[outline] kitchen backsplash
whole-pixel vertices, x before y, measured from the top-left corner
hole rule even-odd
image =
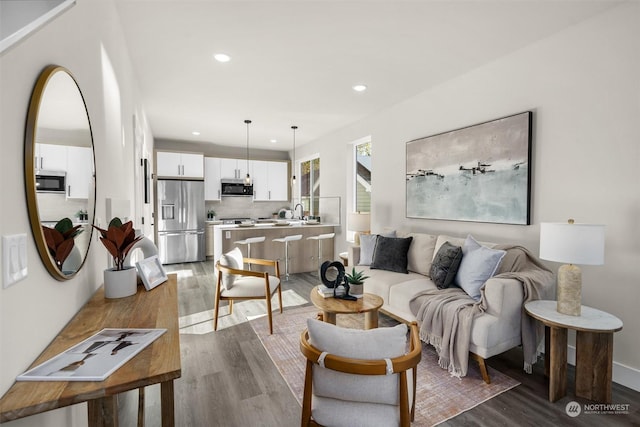
[[[205,211],[215,210],[217,219],[224,218],[239,218],[243,217],[250,218],[271,218],[272,214],[283,208],[290,209],[294,208],[290,203],[281,201],[277,202],[253,202],[251,197],[223,197],[221,201],[207,201],[205,204]]]

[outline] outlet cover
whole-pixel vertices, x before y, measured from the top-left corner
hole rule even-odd
[[[26,249],[27,241],[27,235],[25,234],[2,236],[3,287],[7,288],[12,285],[27,277],[27,253]]]

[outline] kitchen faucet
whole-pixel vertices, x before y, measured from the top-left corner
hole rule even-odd
[[[296,204],[293,210],[295,216],[295,214],[298,207],[302,208],[301,209],[300,214],[300,216],[298,216],[298,219],[302,219],[303,218],[304,208],[302,204],[301,203],[297,203],[299,204]]]

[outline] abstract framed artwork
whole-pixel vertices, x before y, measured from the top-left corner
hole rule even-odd
[[[526,225],[530,224],[532,123],[532,111],[522,113],[451,131],[406,142],[406,217],[413,218],[451,220]]]
[[[152,256],[144,259],[136,263],[137,270],[147,291],[151,290],[157,286],[167,281],[168,277],[157,255]]]

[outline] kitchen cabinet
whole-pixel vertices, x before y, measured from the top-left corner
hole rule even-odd
[[[34,161],[35,169],[39,170],[54,171],[67,171],[67,145],[60,145],[36,143],[35,157]]]
[[[237,159],[221,158],[220,161],[221,179],[245,179],[247,172],[247,159]]]
[[[203,154],[191,153],[165,152],[157,152],[156,173],[158,177],[194,178],[204,178],[204,158]]]
[[[85,147],[67,146],[67,173],[66,177],[67,193],[67,198],[74,198],[87,199],[89,196],[90,188],[93,188],[93,166],[92,152],[91,148]]]
[[[252,169],[251,174],[252,174],[254,189],[254,201],[288,201],[288,166],[287,162],[264,161],[252,161],[251,165]]]
[[[221,200],[221,184],[220,182],[222,177],[221,172],[221,158],[205,157],[205,165],[204,176],[205,180],[204,184],[205,200]]]

